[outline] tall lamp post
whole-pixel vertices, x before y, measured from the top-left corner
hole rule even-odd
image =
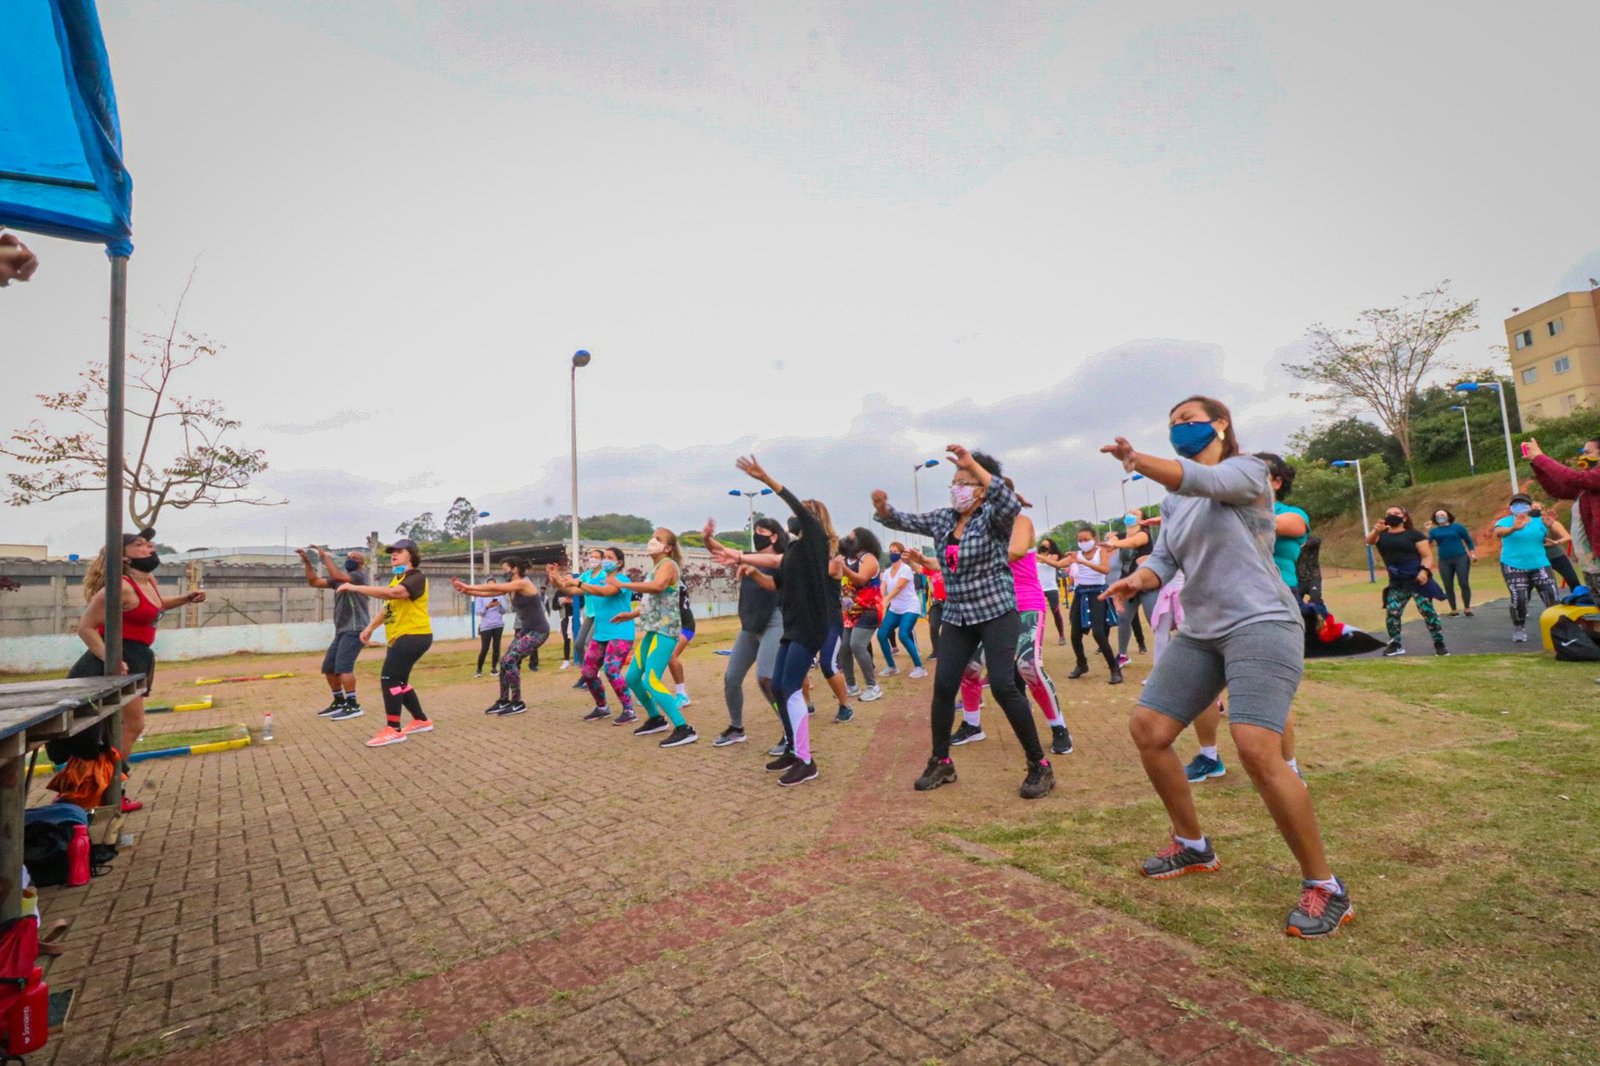
[[[489,511],[478,511],[473,517],[469,526],[469,584],[475,584],[475,529],[478,519],[491,516]]]
[[[1477,382],[1467,382],[1454,385],[1454,391],[1470,394],[1490,389],[1495,392],[1499,400],[1508,464],[1508,475],[1513,495],[1519,491],[1514,451],[1505,396],[1505,390],[1500,382],[1481,383]]]
[[[747,542],[753,551],[754,547],[753,538],[753,502],[755,497],[773,494],[773,490],[769,488],[764,488],[757,490],[727,490],[730,496],[745,497],[749,506],[749,515],[747,521]]]
[[[1476,471],[1470,429],[1470,423],[1468,419],[1468,411],[1466,405],[1451,405],[1449,409],[1461,412],[1463,417],[1464,429],[1469,465],[1469,474],[1475,475]]]
[[[1149,481],[1143,474],[1135,473],[1127,480],[1134,481],[1145,481],[1146,507],[1151,504],[1150,498]]]
[[[917,513],[921,514],[920,497],[920,473],[925,469],[937,467],[939,463],[938,459],[931,458],[913,465],[914,506]]]
[[[592,357],[588,351],[580,349],[571,356],[570,418],[571,434],[571,539],[569,560],[572,567],[576,568],[579,556],[578,479],[576,410],[576,370],[590,363]]]
[[[1363,537],[1370,530],[1361,464],[1361,460],[1335,460],[1330,463],[1331,467],[1342,468],[1354,466],[1358,482],[1358,493],[1362,518]],[[1369,570],[1369,583],[1375,583],[1375,566],[1372,545],[1366,544],[1366,553]]]

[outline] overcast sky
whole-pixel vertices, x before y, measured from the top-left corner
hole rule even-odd
[[[581,346],[595,355],[580,377],[581,512],[629,511],[681,528],[744,519],[734,455],[753,448],[779,479],[828,501],[844,525],[865,519],[874,486],[909,506],[913,464],[952,438],[996,452],[1051,520],[1115,511],[1121,469],[1094,449],[1117,431],[1160,451],[1166,407],[1193,391],[1213,392],[1234,403],[1246,447],[1271,447],[1314,418],[1280,370],[1313,321],[1339,322],[1445,279],[1482,302],[1481,329],[1457,353],[1482,365],[1506,315],[1600,274],[1593,74],[1600,4],[1531,1],[1512,8],[1381,3],[773,4],[100,0],[136,191],[130,326],[162,329],[193,261],[200,263],[183,324],[227,345],[182,391],[219,397],[273,464],[260,483],[288,506],[196,510],[163,518],[161,538],[177,546],[352,540],[465,494],[500,519],[567,511],[567,358]],[[0,293],[1,429],[17,428],[36,413],[35,392],[68,387],[86,360],[103,357],[106,263],[99,249],[40,239],[37,279]],[[0,538],[80,551],[98,539],[97,498],[5,510]],[[927,472],[923,505],[940,500],[946,472]]]

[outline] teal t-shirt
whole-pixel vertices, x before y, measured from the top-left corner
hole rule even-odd
[[[1549,560],[1544,543],[1549,534],[1543,518],[1533,518],[1521,529],[1508,534],[1501,539],[1500,561],[1502,565],[1521,570],[1537,570],[1548,566]],[[1510,528],[1513,524],[1513,517],[1508,515],[1495,523],[1496,528]]]
[[[633,608],[633,593],[623,588],[611,596],[587,595],[585,601],[585,612],[593,618],[594,622],[591,639],[603,642],[614,640],[633,640],[635,635],[634,621],[630,619],[621,623],[615,623],[611,621],[616,615],[631,612]],[[598,571],[592,573],[586,580],[588,584],[603,585],[608,575]]]
[[[1274,517],[1287,513],[1298,515],[1305,523],[1307,533],[1299,537],[1276,536],[1274,544],[1273,555],[1281,576],[1287,586],[1294,588],[1298,587],[1297,562],[1308,539],[1311,526],[1308,514],[1302,509],[1274,501]]]

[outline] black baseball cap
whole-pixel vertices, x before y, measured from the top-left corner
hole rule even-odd
[[[1510,497],[1510,503],[1525,503],[1532,505],[1533,501],[1529,493],[1519,492]]]
[[[146,527],[134,533],[124,533],[122,537],[123,544],[125,548],[136,539],[142,539],[154,543],[156,536],[156,530],[152,527]]]
[[[395,541],[384,549],[387,552],[392,553],[399,550],[406,550],[413,553],[418,552],[418,545],[412,538],[403,538]]]

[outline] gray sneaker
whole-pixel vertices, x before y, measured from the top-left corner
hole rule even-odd
[[[1208,839],[1204,851],[1197,851],[1173,839],[1168,846],[1142,863],[1141,871],[1144,876],[1156,879],[1170,879],[1191,873],[1213,872],[1221,866]]]
[[[1291,937],[1314,939],[1330,937],[1338,933],[1343,926],[1354,919],[1354,908],[1345,886],[1339,881],[1339,892],[1332,892],[1312,881],[1304,881],[1302,895],[1298,904],[1289,914],[1286,921],[1285,934]]]
[[[774,744],[769,750],[767,754],[771,757],[775,758],[783,756],[788,750],[787,741],[780,738],[780,741]]]
[[[931,756],[924,772],[916,781],[914,786],[917,791],[930,791],[949,783],[953,783],[958,779],[953,762],[949,758],[941,759],[936,756]]]
[[[1528,639],[1526,628],[1521,626],[1514,627],[1512,640],[1516,643],[1526,643]]]
[[[1030,764],[1025,780],[1020,788],[1020,796],[1025,799],[1036,799],[1044,797],[1053,789],[1055,784],[1052,767],[1046,762]]]

